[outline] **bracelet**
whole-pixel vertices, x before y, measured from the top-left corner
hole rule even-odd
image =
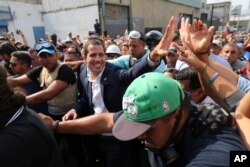
[[[207,67],[207,64],[204,64],[203,68],[201,72],[202,77]]]
[[[215,72],[210,78],[208,82],[208,85],[211,85],[214,80],[219,76],[219,73],[217,72]]]
[[[210,53],[207,51],[203,52],[194,52],[195,55],[198,56],[204,55]]]
[[[59,127],[59,122],[61,121],[57,120],[53,122],[54,132],[57,133],[58,133]]]

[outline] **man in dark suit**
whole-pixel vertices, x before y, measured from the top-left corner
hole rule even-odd
[[[139,62],[129,69],[127,70],[122,69],[110,63],[106,62],[107,58],[105,54],[105,48],[103,43],[101,39],[96,37],[92,37],[87,42],[84,47],[84,51],[83,55],[85,55],[86,65],[82,65],[79,80],[84,92],[81,97],[74,109],[70,110],[63,118],[63,120],[75,119],[78,117],[95,114],[99,114],[105,112],[116,112],[122,110],[122,98],[125,91],[128,85],[137,77],[147,72],[153,71],[159,64],[161,57],[159,54],[156,54],[145,57]],[[132,147],[130,142],[123,142],[116,140],[111,133],[99,135],[101,146],[101,150],[106,157],[107,161],[107,166],[131,166],[130,161],[131,161],[135,161],[126,157],[134,158],[130,156],[136,157],[135,153],[135,149],[133,149],[134,154],[128,150]],[[139,159],[137,156],[137,160]],[[134,166],[135,162],[133,162]]]

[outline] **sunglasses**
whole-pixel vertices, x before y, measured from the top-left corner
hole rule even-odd
[[[40,42],[36,43],[34,47],[37,53],[41,50],[44,49],[52,50],[56,50],[54,45],[52,43],[45,41]]]
[[[110,53],[107,53],[109,54],[105,54],[110,58],[114,58],[119,57],[119,55]]]

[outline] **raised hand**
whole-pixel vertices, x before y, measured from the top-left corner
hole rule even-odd
[[[173,39],[173,36],[176,24],[176,19],[173,15],[170,20],[170,21],[167,26],[164,34],[160,42],[153,50],[150,55],[151,60],[155,61],[159,61],[161,58],[167,54],[167,51],[169,47],[170,46]]]
[[[212,37],[213,36],[214,28],[213,26],[208,29],[206,24],[202,24],[204,23],[200,20],[198,22],[195,18],[193,24],[193,30],[188,18],[186,19],[183,18],[181,23],[181,27],[180,31],[181,39],[184,45],[187,47],[197,55],[200,55],[208,52]]]

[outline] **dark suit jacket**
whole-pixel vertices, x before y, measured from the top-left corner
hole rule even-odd
[[[109,112],[117,112],[122,110],[122,98],[125,91],[129,84],[137,77],[145,73],[154,71],[155,67],[149,67],[147,57],[145,57],[129,69],[125,70],[108,62],[106,63],[104,71],[101,77],[101,81],[100,81],[103,100],[105,105]],[[83,89],[82,93],[81,98],[77,103],[75,108],[79,117],[80,116],[90,115],[94,114],[92,100],[92,89],[91,82],[88,81],[87,72],[87,65],[82,65],[79,78],[79,88]]]

